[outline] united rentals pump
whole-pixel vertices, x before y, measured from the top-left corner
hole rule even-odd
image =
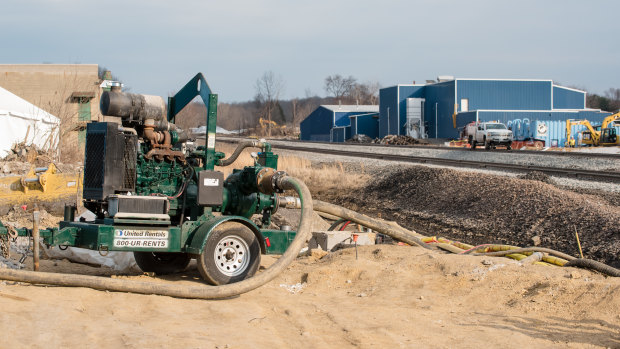
[[[217,95],[212,93],[203,75],[199,73],[165,104],[161,97],[121,92],[118,86],[102,94],[101,111],[104,115],[117,117],[120,122],[92,122],[87,125],[83,186],[83,205],[97,216],[93,221],[75,221],[76,206],[66,207],[64,218],[57,227],[40,230],[40,236],[47,246],[72,246],[100,251],[103,255],[109,251],[132,251],[139,267],[144,271],[163,274],[181,271],[195,258],[201,275],[209,284],[218,285],[233,283],[252,277],[259,268],[261,253],[283,253],[295,236],[295,232],[266,229],[278,207],[300,207],[300,198],[281,196],[285,188],[291,189],[286,174],[277,170],[278,156],[272,153],[270,144],[264,141],[243,142],[227,160],[225,154],[215,151],[216,135]],[[207,109],[205,144],[199,146],[190,140],[189,134],[174,123],[178,113],[196,96],[201,97]],[[236,170],[225,179],[222,172],[215,170],[216,166],[228,166],[248,147],[261,148],[254,165]],[[13,230],[13,235],[28,236],[31,232],[28,228]],[[9,231],[0,224],[0,235],[4,242]],[[263,216],[257,225],[250,218],[257,213]]]

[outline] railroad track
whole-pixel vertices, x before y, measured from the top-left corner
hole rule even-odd
[[[452,159],[392,154],[345,150],[316,148],[305,146],[276,144],[272,144],[273,149],[278,149],[343,156],[376,159],[381,160],[428,164],[465,168],[489,169],[521,173],[526,173],[534,171],[538,171],[549,175],[556,176],[589,180],[620,183],[620,172],[612,171],[598,171],[570,168],[562,168],[533,165],[524,165],[479,161]],[[236,143],[236,140],[227,140],[220,137],[219,141],[231,143]]]
[[[607,158],[620,160],[620,154],[586,152],[568,151],[552,151],[530,150],[517,150],[495,149],[494,148],[493,153],[511,153],[526,154],[546,156],[576,157],[587,158]],[[353,142],[337,143],[293,140],[284,140],[287,142],[301,144],[332,144],[352,146],[374,147],[381,148],[392,148],[415,149],[426,149],[450,151],[461,151],[470,152],[470,148],[450,147],[435,145],[392,145],[372,143],[357,143]],[[248,139],[244,136],[227,135],[223,136],[218,136],[218,140],[222,139],[221,137],[240,139]],[[278,139],[269,139],[269,141],[278,141]]]

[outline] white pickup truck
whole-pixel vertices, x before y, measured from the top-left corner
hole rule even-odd
[[[513,134],[511,130],[508,130],[504,124],[499,122],[472,122],[465,127],[465,135],[469,142],[471,149],[474,150],[477,144],[484,144],[485,150],[493,149],[497,146],[504,146],[509,150],[511,149]]]

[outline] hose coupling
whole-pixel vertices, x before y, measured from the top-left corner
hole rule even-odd
[[[289,209],[300,209],[301,207],[301,202],[299,198],[298,197],[286,196],[278,196],[278,206],[281,207]]]
[[[274,193],[283,193],[284,189],[281,182],[282,178],[287,176],[286,172],[282,171],[276,171],[271,168],[262,168],[257,175],[257,187],[260,192],[264,194],[270,195]]]

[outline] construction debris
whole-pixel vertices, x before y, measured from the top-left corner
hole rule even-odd
[[[428,141],[421,139],[416,139],[412,137],[404,135],[388,135],[380,139],[374,139],[373,143],[383,144],[396,145],[406,145],[425,144],[429,144]]]
[[[372,138],[366,135],[362,134],[356,134],[351,138],[347,140],[346,141],[346,142],[353,143],[373,143],[374,141]]]
[[[37,148],[34,144],[30,145],[26,145],[24,142],[14,144],[11,148],[11,152],[5,156],[2,160],[7,161],[17,161],[26,162],[39,165],[51,161],[50,153]]]

